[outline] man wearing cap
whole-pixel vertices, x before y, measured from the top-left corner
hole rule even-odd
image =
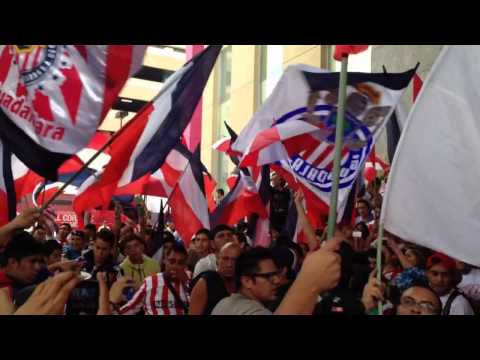
[[[474,312],[467,298],[458,290],[457,285],[461,278],[457,270],[455,261],[446,255],[439,253],[435,253],[427,260],[427,275],[430,287],[438,294],[442,303],[442,315],[474,315]]]

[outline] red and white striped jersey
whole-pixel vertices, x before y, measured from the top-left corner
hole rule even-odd
[[[180,303],[177,302],[173,294],[168,287],[165,281],[164,273],[159,273],[154,275],[147,277],[140,288],[135,294],[131,300],[120,309],[120,314],[125,315],[133,315],[139,313],[142,307],[146,315],[187,315]],[[186,284],[183,284],[177,280],[171,282],[180,298],[185,304],[189,304],[190,299]]]

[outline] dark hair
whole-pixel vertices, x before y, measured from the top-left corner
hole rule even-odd
[[[412,251],[417,258],[419,263],[415,265],[419,268],[424,269],[426,268],[426,263],[427,259],[422,251],[416,247],[412,246],[407,246],[405,250],[405,254],[408,250]]]
[[[292,253],[293,249],[285,246],[277,246],[272,249],[272,254],[274,258],[274,262],[279,269],[287,268],[287,278],[290,280],[294,279],[295,275],[293,269],[293,267],[295,260],[294,254]]]
[[[153,228],[148,228],[146,229],[145,230],[145,234],[146,236],[150,236],[153,237],[155,232],[154,232]]]
[[[115,236],[113,232],[107,229],[101,229],[96,235],[96,239],[100,239],[108,244],[113,247],[115,243]]]
[[[225,194],[223,189],[219,188],[221,189],[218,189],[216,190],[217,194],[221,194],[223,196]]]
[[[359,230],[362,234],[362,238],[365,239],[369,238],[370,232],[366,223],[362,221],[355,225],[355,229],[356,227],[360,227],[360,230]]]
[[[242,276],[250,276],[258,270],[258,266],[261,261],[266,260],[270,260],[275,261],[272,253],[269,249],[261,247],[254,247],[248,250],[247,250],[240,255],[237,260],[235,264],[235,278],[236,288],[239,289],[241,288],[241,280]]]
[[[136,234],[131,234],[133,235],[128,235],[123,239],[122,240],[122,247],[125,247],[129,242],[136,241],[140,242],[141,244],[145,246],[146,245],[144,239]]]
[[[219,232],[225,231],[229,231],[233,233],[234,231],[230,226],[223,224],[219,224],[221,225],[217,225],[212,231],[212,239],[214,239]]]
[[[440,298],[436,292],[428,285],[427,285],[422,282],[417,282],[413,283],[402,291],[401,291],[396,287],[391,287],[390,292],[390,299],[395,306],[399,306],[400,304],[401,296],[408,290],[413,287],[418,287],[423,288],[429,291],[434,295],[437,300],[437,301],[440,306],[439,313],[439,315],[441,311],[443,306]]]
[[[172,247],[168,253],[164,255],[167,257],[173,252],[183,255],[186,257],[188,256],[188,255],[187,251],[183,245],[175,241]]]
[[[13,258],[19,261],[27,257],[35,255],[44,255],[44,245],[38,242],[34,239],[32,235],[25,231],[21,231],[13,236],[13,237],[6,247],[2,257],[4,262],[5,263],[1,265],[6,265],[9,259]]]
[[[52,255],[54,251],[58,250],[62,251],[63,248],[61,244],[55,240],[48,240],[43,244],[44,252],[43,254],[48,257],[48,256]]]
[[[84,231],[76,229],[70,232],[70,236],[78,236],[82,238],[82,240],[85,240],[85,235]]]
[[[84,230],[93,230],[95,233],[97,230],[97,228],[95,224],[90,223],[88,224],[84,227]]]
[[[248,245],[247,239],[245,235],[244,233],[243,235],[243,233],[239,231],[235,231],[234,234],[238,239],[240,243],[244,243],[244,244]]]
[[[195,237],[199,235],[203,234],[207,236],[209,240],[212,240],[213,238],[211,233],[208,229],[204,228],[203,228],[199,230],[198,230],[195,235]]]
[[[39,224],[40,225],[35,226],[33,230],[32,231],[32,236],[37,230],[41,229],[39,230],[45,230],[44,226],[43,226]]]
[[[60,227],[65,226],[67,226],[69,229],[70,232],[72,228],[70,224],[68,223],[62,223],[60,226]]]
[[[248,223],[244,221],[240,221],[236,226],[236,231],[244,233],[242,232],[248,231],[249,227]]]
[[[371,212],[371,206],[369,202],[365,199],[358,199],[357,201],[357,205],[358,203],[362,203],[366,205],[369,212],[370,210]]]
[[[176,243],[175,237],[174,236],[171,232],[167,231],[164,231],[163,238],[163,242],[164,244],[168,242],[175,243]]]

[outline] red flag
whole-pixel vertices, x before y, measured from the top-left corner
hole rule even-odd
[[[413,102],[415,102],[418,95],[423,85],[423,82],[421,78],[415,73],[413,77]]]
[[[369,45],[336,45],[335,49],[334,58],[335,60],[340,61],[342,60],[342,57],[347,56],[352,54],[356,54],[364,51],[368,49]]]

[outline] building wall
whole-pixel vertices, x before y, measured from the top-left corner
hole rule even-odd
[[[260,105],[260,72],[261,66],[260,45],[232,45],[232,56],[231,105],[229,124],[237,133],[247,124]],[[218,168],[219,154],[211,147],[218,140],[217,127],[221,125],[217,113],[219,102],[218,97],[219,65],[218,62],[204,92],[202,130],[202,162],[211,170],[214,177],[219,179]],[[328,67],[327,47],[319,45],[283,45],[283,69],[290,65],[301,63],[318,67]],[[228,160],[228,168],[222,170],[230,173],[233,169],[233,164]],[[226,184],[218,184],[223,188]]]
[[[442,49],[443,45],[374,45],[372,48],[372,72],[383,72],[383,64],[389,72],[402,72],[414,67],[420,61],[420,65],[418,71],[418,75],[425,81],[431,68]],[[376,149],[378,154],[384,159],[388,159],[387,152],[386,135],[384,130],[377,142]],[[413,87],[411,83],[405,93],[402,99],[402,103],[405,107],[407,111],[411,110]]]

